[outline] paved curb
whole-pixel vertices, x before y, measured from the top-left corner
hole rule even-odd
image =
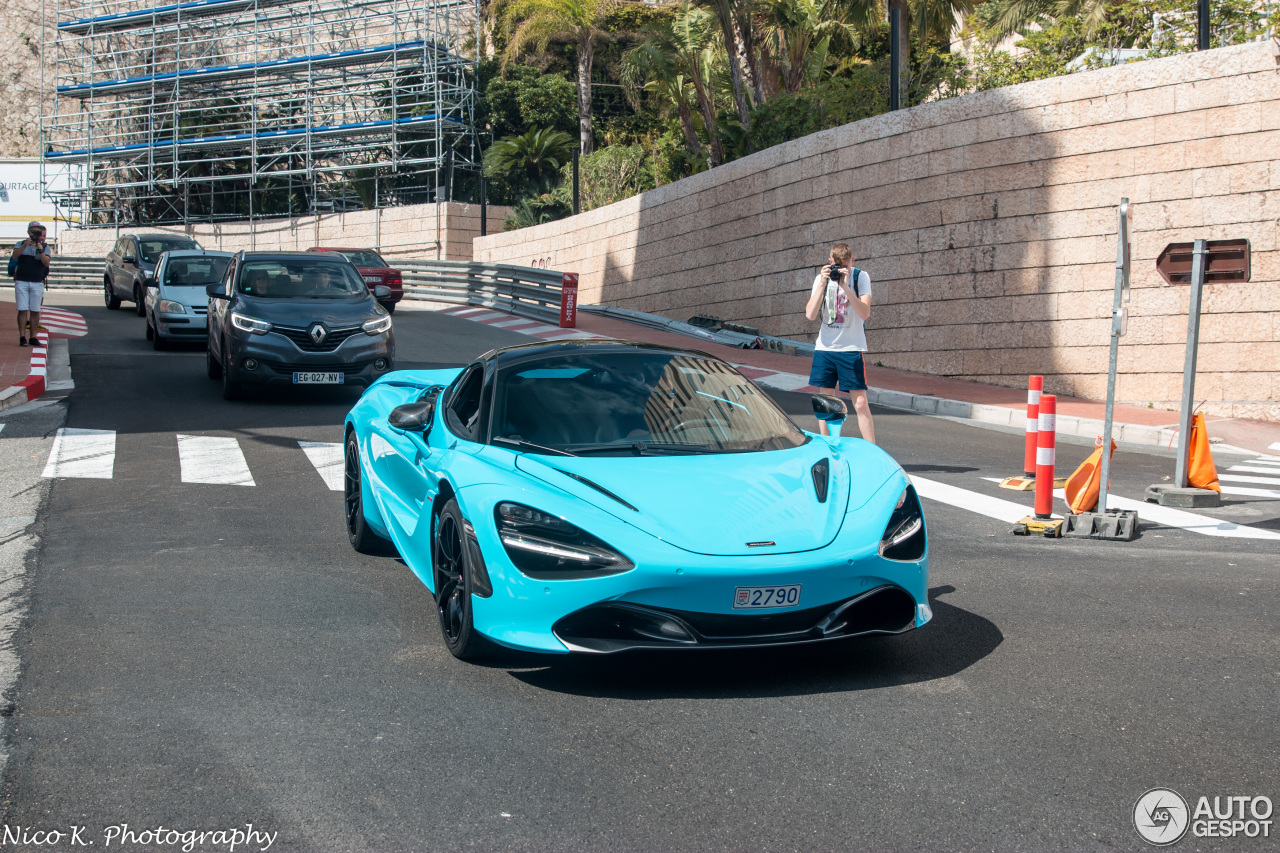
[[[0,392],[0,411],[16,407],[39,398],[45,392],[46,384],[49,337],[48,332],[39,332],[36,336],[42,345],[31,347],[30,371],[27,377]]]

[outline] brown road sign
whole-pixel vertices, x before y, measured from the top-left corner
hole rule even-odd
[[[1250,259],[1250,242],[1246,239],[1208,240],[1205,275],[1205,283],[1233,281],[1249,281],[1251,276]],[[1157,257],[1157,270],[1168,284],[1189,283],[1191,276],[1194,244],[1190,242],[1168,244]]]

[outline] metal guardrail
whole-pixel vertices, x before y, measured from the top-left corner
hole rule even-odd
[[[50,273],[46,281],[46,287],[62,289],[98,289],[102,288],[105,260],[101,257],[90,257],[53,255],[51,259]],[[13,279],[6,277],[0,278],[0,285],[13,287]]]
[[[558,323],[560,315],[562,272],[537,268],[480,262],[408,259],[393,259],[394,266],[402,272],[406,299],[448,302],[486,307],[539,321]]]

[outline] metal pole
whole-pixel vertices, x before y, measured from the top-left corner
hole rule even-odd
[[[1197,49],[1201,51],[1210,49],[1210,5],[1209,0],[1199,0],[1198,5],[1198,28]]]
[[[480,180],[480,236],[487,236],[487,182],[482,174]]]
[[[1122,198],[1119,208],[1118,221],[1118,238],[1109,366],[1102,449],[1099,494],[1096,513],[1105,513],[1107,508],[1115,393],[1117,371],[1119,338],[1125,331],[1124,315],[1125,311],[1124,303],[1128,301],[1129,279],[1128,214],[1129,198]]]
[[[900,18],[900,9],[891,7],[890,12],[891,46],[890,59],[891,64],[890,87],[890,111],[900,110],[900,29],[901,25]]]
[[[446,151],[446,202],[453,201],[454,162],[454,150],[451,145]]]
[[[1188,326],[1179,432],[1178,451],[1175,479],[1175,488],[1187,488],[1189,484],[1188,474],[1190,446],[1190,434],[1192,421],[1201,301],[1205,274],[1207,242],[1198,238],[1194,243],[1188,314]]]
[[[572,211],[575,216],[580,212],[580,184],[579,169],[580,149],[575,148],[572,153]]]

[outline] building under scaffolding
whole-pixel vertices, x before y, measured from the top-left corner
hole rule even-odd
[[[478,0],[100,0],[53,0],[44,7],[57,17],[44,86],[53,86],[52,112],[41,119],[45,186],[67,220],[84,225],[191,222],[309,214],[436,201],[465,196],[479,170],[480,153],[474,131],[475,63],[464,56],[478,40]]]

